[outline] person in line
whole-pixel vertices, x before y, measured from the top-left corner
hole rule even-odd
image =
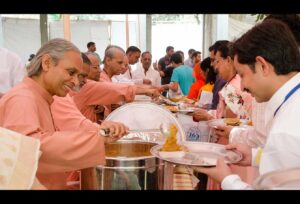
[[[267,102],[265,113],[265,125],[270,125],[270,129],[268,133],[266,142],[263,148],[252,148],[245,144],[231,144],[226,147],[228,149],[234,149],[243,153],[243,159],[238,163],[241,165],[251,165],[258,166],[260,175],[273,171],[300,166],[300,154],[299,150],[300,140],[299,134],[300,128],[297,124],[300,112],[299,102],[300,98],[300,87],[299,83],[300,79],[300,54],[296,40],[288,26],[279,20],[269,19],[255,26],[235,41],[233,45],[234,61],[235,66],[242,79],[242,86],[255,97],[257,102]],[[230,169],[221,158],[217,163],[216,167],[210,169],[196,168],[199,172],[206,173],[217,181],[221,183],[223,189],[252,189],[251,186],[241,181],[240,177],[231,173]]]

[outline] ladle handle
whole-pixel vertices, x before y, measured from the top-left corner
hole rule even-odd
[[[160,129],[131,129],[133,130],[129,130],[127,134],[132,133],[147,132],[160,132]],[[103,128],[101,129],[100,130],[100,134],[103,136],[109,136],[110,132],[109,128]]]

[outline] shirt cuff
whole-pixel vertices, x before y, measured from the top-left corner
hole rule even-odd
[[[233,143],[233,141],[238,134],[237,135],[238,129],[239,128],[233,127],[229,134],[229,143]]]
[[[226,176],[221,183],[221,188],[224,190],[248,190],[252,189],[250,185],[242,181],[241,179],[238,175],[234,174],[228,176]]]

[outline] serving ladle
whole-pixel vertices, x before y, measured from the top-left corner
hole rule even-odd
[[[170,129],[170,123],[161,123],[159,127],[159,129],[135,129],[129,130],[127,134],[139,132],[161,132],[165,137],[169,137],[171,132]],[[100,134],[103,136],[110,136],[111,133],[109,128],[103,128],[101,129],[100,130]]]

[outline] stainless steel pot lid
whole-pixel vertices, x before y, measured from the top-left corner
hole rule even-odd
[[[283,190],[292,190],[290,189],[299,190],[300,188],[300,167],[297,167],[293,168],[289,168],[275,171],[264,174],[257,178],[253,183],[253,187],[256,189],[261,190],[263,189],[268,190],[266,189],[272,190],[270,189],[276,190],[274,189]]]
[[[162,123],[172,123],[176,125],[178,130],[177,137],[178,141],[185,141],[186,139],[185,133],[183,128],[177,119],[172,113],[158,105],[152,103],[146,102],[132,102],[134,103],[129,103],[122,106],[115,110],[110,114],[109,114],[105,120],[110,121],[122,122],[131,129],[147,130],[148,129],[158,129]],[[141,139],[147,138],[147,142],[154,142],[159,144],[163,144],[166,138],[158,136],[159,132],[155,133],[143,132],[143,136]],[[127,136],[132,138],[132,134]],[[149,134],[146,137],[145,134]],[[134,135],[138,136],[139,134]],[[126,139],[126,136],[123,138]],[[152,136],[155,135],[155,137]]]

